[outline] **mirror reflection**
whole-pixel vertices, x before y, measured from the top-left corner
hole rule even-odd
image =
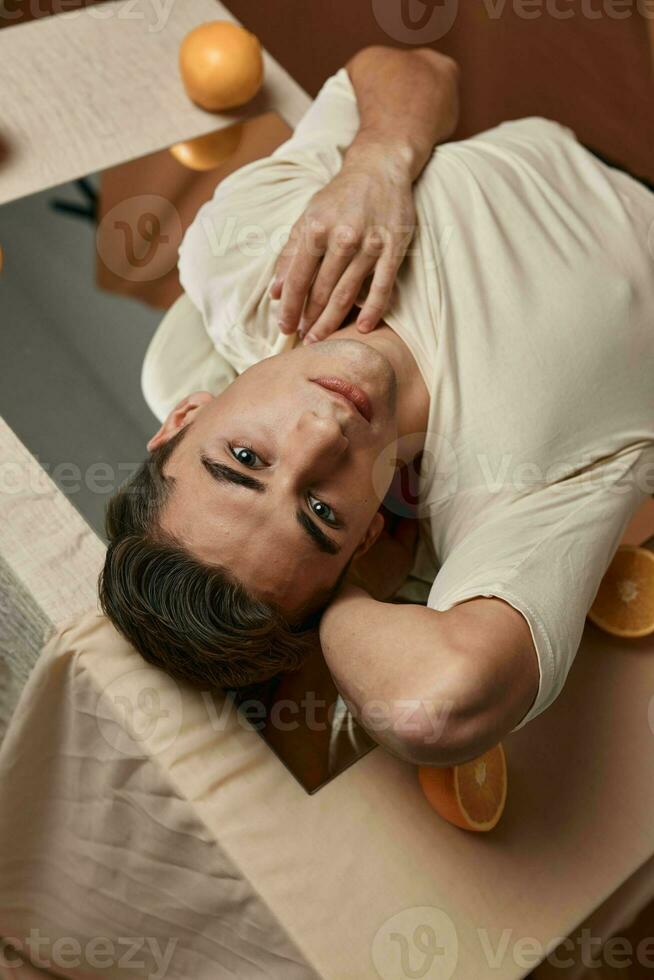
[[[270,152],[291,134],[281,117],[271,114],[135,160],[4,205],[0,211],[0,237],[4,266],[0,286],[3,320],[0,342],[3,383],[0,387],[0,414],[98,535],[103,538],[107,500],[143,463],[147,443],[161,422],[144,396],[141,377],[147,352],[165,328],[166,313],[183,296],[177,266],[179,244],[198,210],[228,174]],[[232,694],[246,716],[309,792],[315,791],[375,745],[373,741],[353,720],[338,694],[320,652],[316,649],[299,670]],[[290,703],[305,705],[295,719]]]

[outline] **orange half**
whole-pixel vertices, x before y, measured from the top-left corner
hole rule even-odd
[[[489,831],[496,826],[505,808],[508,783],[506,761],[502,743],[498,744],[478,758],[452,767],[438,767],[420,766],[418,772],[420,785],[426,798],[434,810],[447,821],[463,829],[479,832]]]
[[[644,637],[654,632],[654,554],[645,548],[625,545],[619,548],[603,578],[592,606],[587,617],[597,626],[612,635],[628,638]]]

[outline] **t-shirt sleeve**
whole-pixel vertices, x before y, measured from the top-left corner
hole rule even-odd
[[[344,154],[353,141],[358,131],[360,120],[356,96],[347,69],[343,67],[326,80],[315,99],[297,126],[292,136],[272,153],[274,158],[299,160],[320,178],[328,180],[335,176],[341,168]]]
[[[294,345],[296,339],[280,333],[277,324],[278,301],[267,296],[276,261],[294,224],[306,208],[312,196],[339,172],[345,151],[356,134],[359,120],[356,99],[347,71],[343,68],[327,80],[290,138],[267,157],[244,166],[220,182],[212,199],[202,206],[186,232],[179,250],[179,277],[183,289],[201,313],[208,333],[218,351],[239,373],[257,361]]]
[[[495,514],[486,507],[486,518],[463,537],[451,550],[437,574],[428,599],[429,607],[444,611],[466,599],[481,596],[501,598],[523,614],[529,626],[537,654],[540,674],[537,696],[528,712],[513,730],[518,730],[550,706],[560,693],[580,645],[586,616],[629,520],[646,495],[635,476],[640,458],[639,453],[625,453],[590,471],[556,484],[547,485],[497,506]],[[476,507],[475,500],[469,499],[465,506]]]

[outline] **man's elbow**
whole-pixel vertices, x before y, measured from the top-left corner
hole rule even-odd
[[[460,69],[457,61],[450,56],[429,47],[420,47],[407,49],[389,45],[368,45],[358,50],[346,63],[346,69],[357,63],[370,64],[384,59],[401,57],[408,60],[417,59],[421,62],[427,64],[438,76],[440,80],[457,88],[459,83],[460,75]]]
[[[350,62],[357,58],[380,56],[390,52],[403,54],[409,57],[419,56],[427,60],[432,66],[458,77],[459,68],[455,59],[430,47],[424,46],[412,48],[404,48],[393,45],[371,44],[358,49],[350,58]]]
[[[445,79],[453,85],[458,86],[460,75],[460,68],[458,62],[453,58],[440,52],[428,47],[420,47],[413,50],[411,53],[423,59],[444,79]]]
[[[447,727],[435,735],[429,725],[417,730],[407,731],[401,728],[393,730],[391,743],[386,746],[393,754],[407,762],[419,766],[452,766],[461,764],[478,758],[495,745],[502,737],[491,733],[481,716],[461,725],[451,721]]]
[[[496,701],[492,702],[493,695],[478,668],[466,663],[435,695],[418,699],[402,698],[395,699],[384,744],[394,755],[416,765],[452,766],[477,758],[495,745],[513,726],[503,710],[496,691]]]
[[[441,140],[448,139],[452,136],[458,124],[460,109],[460,71],[458,63],[452,58],[430,48],[419,48],[412,52],[415,57],[420,58],[430,66],[434,80],[434,92],[438,93],[443,115]]]

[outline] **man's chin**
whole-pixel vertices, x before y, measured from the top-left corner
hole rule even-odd
[[[365,386],[366,382],[374,384],[377,390],[383,390],[391,405],[393,402],[397,381],[391,362],[385,354],[365,341],[352,336],[344,337],[333,335],[328,338],[311,346],[310,350],[322,355],[339,357],[343,370],[351,370],[356,373],[347,379]]]

